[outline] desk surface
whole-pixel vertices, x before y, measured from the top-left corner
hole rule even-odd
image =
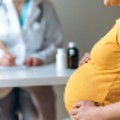
[[[73,72],[75,70],[67,69],[60,71],[61,70],[56,70],[56,68],[55,64],[50,64],[48,65],[47,65],[39,67],[34,67],[23,70],[0,70],[0,87],[16,87],[33,86],[37,86],[54,85],[61,85],[66,83],[69,77]]]

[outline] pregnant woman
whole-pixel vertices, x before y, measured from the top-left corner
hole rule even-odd
[[[120,19],[117,19],[115,24],[111,30],[99,41],[94,45],[90,53],[90,57],[91,59],[86,63],[79,67],[73,74],[70,78],[66,86],[65,91],[65,97],[64,95],[66,109],[69,111],[75,108],[73,106],[77,101],[82,100],[88,100],[93,102],[96,103],[101,106],[108,105],[112,103],[118,102],[120,99]],[[105,5],[120,5],[120,1],[118,0],[104,0]]]

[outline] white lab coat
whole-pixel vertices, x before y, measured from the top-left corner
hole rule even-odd
[[[53,61],[55,59],[56,49],[62,45],[63,39],[63,38],[60,26],[59,21],[54,10],[53,6],[49,3],[43,3],[43,8],[44,10],[43,17],[40,23],[35,20],[37,19],[41,12],[38,6],[39,2],[36,0],[31,0],[29,6],[28,10],[28,14],[26,22],[22,29],[20,26],[19,19],[16,10],[12,1],[13,0],[3,0],[3,4],[1,5],[0,6],[0,38],[10,52],[12,54],[16,56],[16,64],[23,64],[24,60],[28,57],[35,57],[40,59],[44,61],[44,63],[48,63]],[[13,88],[3,88],[5,89],[0,89],[0,98],[2,98],[8,94],[12,89]],[[3,51],[4,50],[0,49],[0,57],[3,55]]]
[[[15,55],[17,59],[16,60],[16,64],[23,64],[25,58],[29,57],[33,57],[38,58],[44,61],[44,63],[48,63],[53,61],[55,59],[56,49],[62,45],[63,39],[63,38],[60,26],[59,21],[54,10],[53,6],[49,3],[43,3],[43,17],[41,21],[41,22],[36,21],[36,20],[40,15],[41,12],[39,7],[38,6],[39,3],[38,0],[30,0],[30,2],[28,10],[28,14],[27,19],[23,28],[20,27],[19,18],[13,3],[12,0],[3,0],[3,5],[0,6],[0,38],[5,45],[7,47],[11,54]],[[0,57],[2,56],[3,52],[4,51],[0,50]]]

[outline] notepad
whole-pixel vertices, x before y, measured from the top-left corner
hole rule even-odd
[[[18,66],[9,66],[11,67],[0,66],[0,70],[23,70],[28,68],[28,66],[16,65]]]

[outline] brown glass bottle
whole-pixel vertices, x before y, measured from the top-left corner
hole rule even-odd
[[[68,45],[67,54],[67,64],[68,68],[73,69],[77,68],[79,63],[79,51],[75,45],[75,43],[74,42],[70,42]]]

